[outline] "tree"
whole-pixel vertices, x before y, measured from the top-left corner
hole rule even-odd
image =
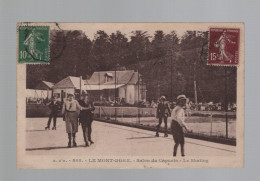
[[[124,35],[119,31],[115,32],[117,33],[112,33],[109,37],[110,46],[109,53],[110,53],[109,55],[111,59],[111,64],[114,65],[114,69],[116,70],[119,68],[125,68],[127,60],[127,58],[130,54],[129,53],[129,45],[128,40],[125,35]]]
[[[27,88],[34,88],[40,81],[44,80],[56,83],[67,76],[82,76],[85,78],[91,76],[94,71],[121,70],[125,69],[138,71],[142,75],[141,79],[147,85],[147,100],[158,99],[162,94],[172,99],[183,93],[192,100],[194,97],[194,79],[197,83],[198,98],[199,102],[210,102],[208,101],[220,102],[224,100],[223,96],[225,93],[225,72],[226,70],[228,84],[227,93],[230,102],[236,102],[236,68],[230,67],[207,66],[208,38],[208,32],[192,31],[187,31],[180,39],[174,31],[166,34],[162,31],[156,31],[152,37],[146,31],[133,31],[129,40],[125,35],[118,31],[109,35],[104,31],[97,31],[92,42],[83,32],[78,30],[72,31],[52,30],[50,33],[50,56],[51,60],[49,65],[27,65],[27,77],[26,75]]]
[[[95,61],[95,66],[96,70],[108,70],[112,68],[110,53],[110,47],[111,45],[108,34],[101,30],[97,32],[94,37],[92,51],[91,49],[91,54]]]
[[[192,31],[187,31],[182,38],[180,46],[182,55],[177,65],[181,71],[185,75],[185,79],[187,83],[185,88],[187,96],[193,98],[194,96],[194,88],[193,81],[195,80],[197,83],[198,98],[198,102],[207,102],[211,101],[218,102],[223,102],[223,95],[225,95],[224,89],[225,83],[225,79],[224,75],[225,69],[224,67],[210,66],[207,65],[208,40],[208,32]],[[229,67],[227,67],[228,81],[233,82],[232,84],[236,86],[236,71]],[[233,93],[230,97],[230,101],[234,102],[236,97],[236,89],[234,86],[230,86],[229,91]]]

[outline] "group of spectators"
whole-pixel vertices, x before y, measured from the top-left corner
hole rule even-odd
[[[211,102],[207,103],[201,103],[201,102],[196,105],[196,104],[191,101],[188,100],[186,104],[186,109],[202,111],[225,111],[225,109],[224,104],[220,103],[215,103]],[[147,101],[148,102],[143,103],[144,107],[157,108],[159,103],[159,101],[156,101],[152,100],[151,102]],[[237,107],[235,103],[229,103],[228,106],[228,111],[230,111],[235,112]],[[167,102],[171,108],[172,109],[176,106],[176,102],[167,101]]]
[[[155,100],[147,101],[140,101],[133,104],[126,103],[124,98],[119,99],[119,98],[115,100],[108,100],[96,101],[93,103],[97,106],[115,106],[115,105],[120,107],[136,107],[153,108],[157,108],[160,101],[159,100],[153,101]],[[223,103],[203,102],[205,103],[199,102],[197,105],[191,101],[187,101],[187,103],[186,108],[191,110],[204,111],[225,111],[225,108]],[[45,99],[36,99],[36,101],[30,101],[30,99],[27,99],[27,104],[44,104],[47,102],[49,102],[49,100]],[[235,112],[237,108],[237,105],[234,103],[229,103],[228,106],[228,111],[233,112]],[[167,101],[172,110],[176,105],[176,102]]]

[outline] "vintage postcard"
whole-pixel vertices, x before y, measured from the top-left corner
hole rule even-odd
[[[244,167],[244,72],[245,50],[244,23],[57,23],[53,23],[17,23],[17,168],[28,169],[68,169],[89,168],[93,169],[108,168],[191,168]]]

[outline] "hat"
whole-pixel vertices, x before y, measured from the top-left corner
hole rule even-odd
[[[67,97],[74,97],[74,94],[68,94]]]
[[[177,97],[177,101],[179,101],[183,99],[187,100],[185,99],[187,99],[185,95],[180,95]]]
[[[161,100],[166,100],[166,97],[165,96],[161,96],[160,99]]]

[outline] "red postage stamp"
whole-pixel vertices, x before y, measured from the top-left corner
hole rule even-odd
[[[232,28],[210,28],[209,41],[208,63],[208,65],[218,65],[231,66],[235,66],[239,65],[239,45],[240,29]]]

